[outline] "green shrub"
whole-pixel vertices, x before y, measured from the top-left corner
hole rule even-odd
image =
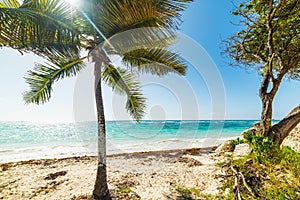
[[[245,142],[239,138],[235,139],[237,140],[232,140],[230,144],[231,144],[232,148],[235,149],[235,147],[239,144],[241,144]]]
[[[133,192],[133,190],[129,188],[121,188],[120,191],[122,193],[129,193]]]
[[[252,197],[244,186],[242,182],[239,183],[241,195],[243,199],[272,199],[276,200],[293,199],[300,199],[300,154],[294,151],[289,147],[281,147],[273,143],[271,139],[255,135],[247,132],[244,136],[244,141],[250,144],[253,150],[249,156],[236,160],[231,160],[230,165],[234,167],[236,171],[243,174],[247,183],[251,188],[256,197]],[[224,183],[223,189],[230,188],[230,193],[225,196],[225,199],[229,199],[235,195],[232,190],[235,183],[234,175],[229,168],[228,172],[230,176],[227,177]]]
[[[272,156],[274,148],[274,144],[272,140],[270,138],[266,137],[259,136],[248,132],[244,136],[246,142],[250,144],[251,147],[255,153],[257,161],[260,163],[262,163],[265,159],[267,160],[271,158],[272,158]]]
[[[175,186],[175,190],[178,192],[179,196],[176,198],[179,199],[190,200],[197,199],[201,196],[199,190],[195,188],[188,188],[180,186],[177,186],[173,185]]]

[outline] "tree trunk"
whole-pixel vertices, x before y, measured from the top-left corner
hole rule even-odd
[[[283,119],[279,122],[271,127],[270,131],[269,131],[267,136],[272,139],[275,143],[280,145],[283,141],[289,134],[300,122],[300,105],[298,105]]]
[[[261,136],[267,136],[267,132],[268,134],[270,127],[271,129],[272,113],[272,107],[273,99],[269,96],[271,95],[266,94],[264,95],[263,95],[261,99],[262,103],[262,111],[260,125],[259,132]]]
[[[96,106],[97,110],[98,130],[98,163],[96,180],[93,192],[94,199],[99,200],[109,200],[111,199],[110,194],[108,189],[107,180],[106,159],[106,141],[105,120],[103,102],[101,84],[101,65],[98,61],[95,64],[95,90]]]
[[[258,131],[261,136],[267,136],[267,134],[271,126],[272,114],[272,106],[274,95],[270,95],[272,94],[268,93],[268,89],[270,82],[271,75],[268,73],[265,75],[260,88],[259,93],[262,104],[262,108],[261,119],[259,124]]]

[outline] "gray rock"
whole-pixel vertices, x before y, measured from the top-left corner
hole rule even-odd
[[[215,151],[216,153],[227,152],[232,152],[233,150],[232,146],[231,145],[232,140],[227,140],[229,141],[226,141],[221,144],[217,147]]]
[[[282,146],[288,146],[290,147],[295,151],[300,153],[300,123],[295,129],[291,131],[289,135],[285,138],[282,144]]]
[[[234,148],[233,156],[236,157],[242,157],[246,156],[250,154],[252,150],[249,144],[247,143],[242,143],[244,144],[240,144],[236,145],[235,150]]]

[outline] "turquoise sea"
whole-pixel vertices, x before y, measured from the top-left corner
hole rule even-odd
[[[132,121],[110,121],[106,122],[107,138],[107,153],[112,154],[130,152],[176,149],[211,146],[216,145],[229,138],[235,138],[244,130],[248,128],[257,121],[251,120],[239,120],[211,121],[207,120],[193,121],[168,120],[166,121],[141,121],[139,124]],[[46,123],[24,122],[0,122],[0,163],[13,161],[43,158],[65,157],[87,155],[96,155],[97,149],[97,126],[96,122],[69,123]]]

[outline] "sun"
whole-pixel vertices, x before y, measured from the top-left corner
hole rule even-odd
[[[79,5],[79,0],[64,0],[67,2],[71,5],[75,7],[78,7]]]

